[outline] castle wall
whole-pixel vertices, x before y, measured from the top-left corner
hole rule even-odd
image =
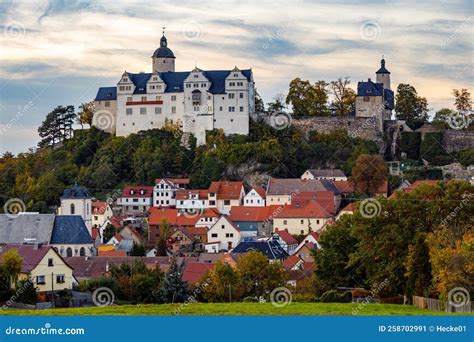
[[[471,148],[474,148],[474,132],[472,131],[452,130],[448,130],[444,132],[443,139],[443,146],[447,152],[452,153],[450,152],[455,152]]]

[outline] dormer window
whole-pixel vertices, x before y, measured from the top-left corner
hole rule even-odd
[[[142,195],[144,195],[144,191],[142,188],[140,191],[141,196]]]
[[[124,82],[128,82],[128,78],[126,77],[124,77],[123,80]]]
[[[234,77],[238,77],[238,74],[236,73],[234,73]]]
[[[130,190],[130,195],[134,195],[135,191],[134,190]]]
[[[153,81],[158,81],[158,78],[157,77],[153,77]]]
[[[200,76],[196,74],[194,76],[195,80],[196,79]]]

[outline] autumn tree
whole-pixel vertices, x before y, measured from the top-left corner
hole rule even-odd
[[[415,88],[409,84],[400,83],[397,88],[397,93],[395,99],[395,111],[397,119],[406,121],[411,122],[417,121],[422,122],[426,121],[428,117],[428,103],[426,98],[419,96]]]
[[[21,270],[23,262],[23,258],[21,257],[16,249],[8,249],[2,256],[2,266],[1,264],[3,274],[6,276],[8,284],[12,287],[15,287],[19,277]]]
[[[171,233],[170,228],[170,226],[168,222],[165,218],[163,218],[159,227],[159,233],[156,246],[157,254],[155,255],[160,256],[167,256],[168,249],[167,242],[168,239]]]
[[[375,155],[361,154],[357,159],[354,167],[352,170],[352,176],[351,180],[356,190],[360,192],[368,194],[370,196],[376,193],[380,187],[387,179],[387,168],[383,158],[379,155]]]
[[[454,107],[460,112],[468,112],[472,111],[472,105],[471,94],[467,89],[463,88],[461,89],[453,89],[452,95],[453,94],[455,98]]]
[[[327,101],[328,97],[327,90],[327,83],[321,80],[316,82],[313,86],[308,80],[303,81],[299,77],[290,82],[289,89],[286,99],[286,104],[291,104],[293,108],[293,112],[295,116],[304,116],[327,115]]]
[[[92,125],[92,121],[94,113],[94,103],[95,102],[92,101],[81,104],[79,107],[79,111],[80,110],[77,114],[77,121],[81,126],[82,129],[85,123],[86,124],[90,126]]]
[[[234,301],[239,299],[239,295],[236,288],[237,278],[236,272],[234,270],[231,266],[219,260],[215,265],[213,269],[208,273],[208,281],[209,285],[203,289],[203,297],[209,302],[223,302]]]
[[[251,251],[237,259],[237,287],[239,292],[243,298],[250,296],[255,297],[266,296],[274,289],[284,285],[286,280],[286,274],[281,263],[269,263],[268,258],[261,253],[256,251]]]
[[[355,110],[355,102],[356,94],[354,90],[349,86],[351,81],[348,76],[344,78],[340,78],[330,83],[331,91],[334,98],[333,105],[336,110],[336,115],[342,116],[352,114]]]

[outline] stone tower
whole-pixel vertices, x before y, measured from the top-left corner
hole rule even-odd
[[[152,67],[153,73],[170,72],[175,72],[175,58],[174,54],[171,49],[167,48],[167,39],[165,36],[163,30],[163,35],[160,40],[160,48],[156,49],[152,56]]]
[[[384,90],[385,89],[391,89],[390,86],[390,73],[385,67],[385,60],[383,57],[381,60],[381,65],[380,69],[376,72],[376,83],[383,83]]]

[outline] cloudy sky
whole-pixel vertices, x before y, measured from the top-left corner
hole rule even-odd
[[[190,70],[196,65],[202,69],[253,68],[256,85],[265,102],[269,102],[276,93],[286,93],[290,80],[296,77],[312,81],[350,76],[354,88],[359,80],[374,78],[382,53],[392,76],[392,89],[399,83],[410,83],[428,100],[431,108],[452,107],[451,89],[462,87],[472,89],[473,75],[473,1],[446,0],[442,1],[385,1],[381,0],[271,1],[228,0],[212,1],[116,1],[32,0],[9,2],[0,1],[0,153],[7,151],[18,153],[38,143],[37,128],[47,113],[57,105],[78,105],[94,98],[98,87],[115,85],[124,70],[135,72],[151,70],[151,53],[158,47],[163,25],[166,29],[169,46],[175,53],[177,70]]]

